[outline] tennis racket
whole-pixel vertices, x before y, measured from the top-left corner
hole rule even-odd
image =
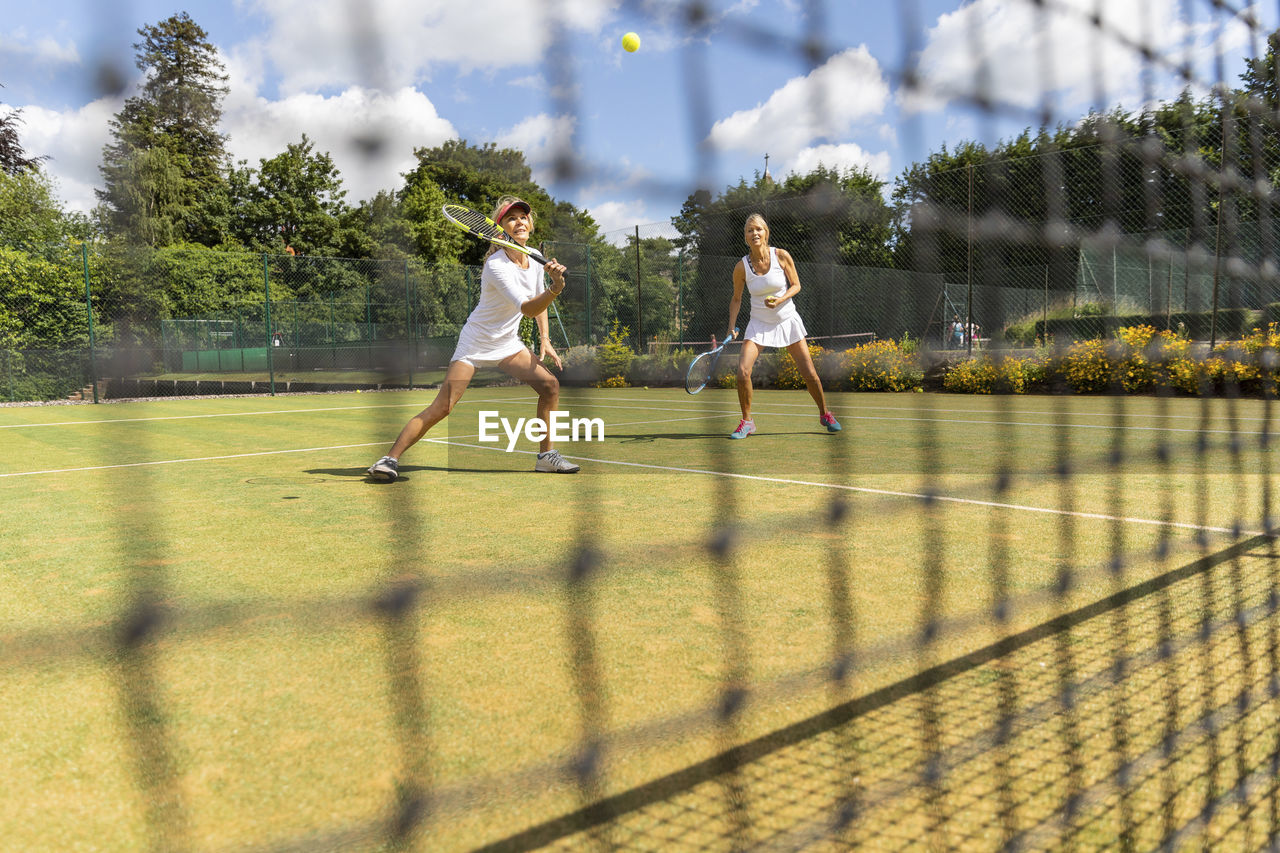
[[[499,226],[490,219],[482,214],[464,206],[456,204],[444,204],[441,210],[447,221],[478,238],[487,242],[523,253],[544,266],[549,262],[540,252],[511,240],[509,235]]]
[[[690,365],[685,382],[686,391],[690,394],[696,394],[703,389],[714,375],[717,363],[722,352],[729,341],[737,337],[739,330],[735,327],[731,338],[724,341],[717,346],[713,335],[712,340],[712,349],[696,357]]]

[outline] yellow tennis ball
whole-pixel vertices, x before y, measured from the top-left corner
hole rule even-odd
[[[641,42],[640,37],[634,32],[627,32],[622,38],[621,42],[624,49],[628,52],[634,52],[639,49]]]

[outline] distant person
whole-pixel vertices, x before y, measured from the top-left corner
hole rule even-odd
[[[409,420],[387,454],[367,470],[372,479],[389,482],[398,478],[398,459],[440,421],[447,417],[463,394],[478,368],[495,367],[532,387],[538,394],[537,417],[547,424],[558,404],[559,382],[553,375],[518,337],[521,317],[534,317],[540,333],[542,357],[549,357],[559,370],[562,362],[550,342],[547,309],[564,288],[566,267],[551,259],[544,269],[551,279],[550,289],[543,289],[543,267],[521,252],[491,245],[482,271],[480,299],[462,329],[441,388],[431,405]],[[505,195],[494,208],[493,219],[517,244],[526,245],[534,229],[534,215],[528,202]],[[542,439],[534,470],[543,473],[575,473],[580,469],[553,449],[549,434]]]
[[[950,328],[954,348],[963,348],[964,342],[964,326],[960,320],[958,314],[953,315],[953,322]]]
[[[751,304],[750,321],[744,334],[737,372],[737,392],[743,417],[730,438],[742,439],[756,431],[751,410],[753,393],[752,369],[762,347],[785,348],[792,356],[818,409],[821,425],[833,433],[841,430],[841,426],[827,407],[821,382],[808,350],[805,327],[792,301],[801,288],[793,259],[787,251],[769,246],[769,226],[760,214],[751,214],[744,225],[744,240],[750,251],[735,267],[733,274],[733,293],[729,307],[728,339],[732,339],[745,287],[750,294]]]

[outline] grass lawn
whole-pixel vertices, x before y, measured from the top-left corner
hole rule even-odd
[[[526,388],[477,388],[403,460],[398,483],[371,484],[363,472],[434,392],[383,392],[0,408],[0,567],[9,579],[0,592],[0,766],[7,784],[0,811],[9,849],[141,849],[157,840],[203,851],[319,841],[374,850],[403,791],[425,789],[430,810],[413,839],[418,849],[465,850],[496,842],[605,796],[626,792],[1050,620],[1191,563],[1261,529],[1273,475],[1263,401],[834,394],[829,400],[845,431],[829,436],[804,392],[757,392],[755,436],[727,441],[738,417],[733,391],[564,389],[560,407],[604,422],[605,440],[561,446],[584,467],[578,476],[536,477],[529,441],[512,451],[477,440],[480,410],[531,418],[535,400]],[[1087,846],[1117,844],[1126,796],[1097,789],[1125,749],[1140,757],[1249,684],[1264,682],[1275,643],[1274,614],[1186,649],[1182,666],[1148,648],[1265,603],[1276,569],[1254,549],[1218,569],[871,708],[859,715],[855,734],[835,727],[767,757],[783,764],[707,780],[615,823],[604,838],[644,849],[671,849],[751,833],[755,841],[825,822],[849,786],[870,792],[858,843],[882,849],[935,845],[992,848],[1005,831],[1049,847],[1069,830]],[[1268,700],[1211,744],[1187,735],[1176,758],[1158,756],[1126,808],[1142,815],[1167,783],[1187,792],[1164,812],[1151,805],[1150,840],[1196,817],[1208,789],[1230,788],[1274,748]],[[921,757],[980,743],[1000,714],[1025,724],[999,749],[977,750],[948,770],[948,784],[896,790],[893,779],[919,778]],[[1134,676],[1063,705],[1062,684],[1102,679],[1117,659],[1134,661]],[[1199,828],[1207,839],[1246,839],[1265,810]],[[1055,822],[1054,802],[1096,789],[1087,814]],[[565,767],[598,741],[598,775],[577,781]],[[742,687],[751,698],[729,719],[716,712],[728,689]],[[754,806],[720,813],[729,779]],[[849,679],[829,677],[841,655],[853,656]],[[142,614],[146,633],[133,645],[121,639]],[[790,806],[766,806],[771,790]]]

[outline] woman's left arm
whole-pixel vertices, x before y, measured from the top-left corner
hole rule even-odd
[[[537,314],[534,319],[538,330],[540,346],[539,361],[549,358],[558,371],[563,369],[562,361],[551,342],[549,331],[548,311],[544,309],[541,313]]]
[[[797,271],[792,256],[785,250],[777,248],[776,253],[788,285],[783,294],[765,301],[771,307],[776,307],[785,301],[795,296],[801,289]]]

